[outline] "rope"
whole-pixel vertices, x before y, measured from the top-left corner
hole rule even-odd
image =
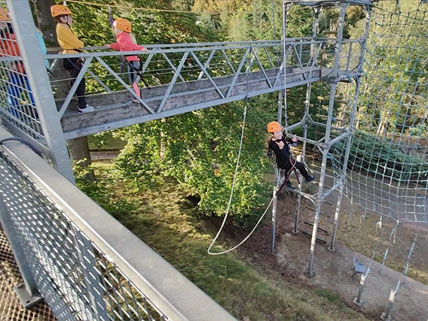
[[[32,149],[35,153],[41,157],[43,157],[43,155],[39,149],[33,144],[29,141],[23,138],[15,137],[9,137],[0,140],[0,145],[1,145],[8,141],[17,141],[24,144]]]
[[[248,74],[251,66],[249,65],[246,71],[246,92],[244,108],[242,123],[241,128],[241,134],[240,143],[238,151],[238,155],[233,178],[231,190],[227,207],[225,215],[219,230],[211,243],[206,251],[210,255],[220,255],[228,253],[234,250],[246,242],[249,238],[254,232],[265,215],[273,201],[273,197],[270,201],[266,209],[250,233],[239,243],[233,247],[227,250],[219,252],[212,252],[211,250],[222,231],[229,215],[232,201],[239,167],[244,135],[245,131],[246,120],[248,100],[248,91],[249,81]],[[252,48],[250,45],[250,52],[252,52]],[[248,60],[251,61],[251,59]]]
[[[241,129],[241,134],[240,143],[239,147],[237,160],[234,173],[231,190],[227,207],[225,215],[222,223],[220,228],[217,233],[207,250],[208,254],[213,255],[218,255],[227,253],[235,249],[245,242],[252,234],[254,230],[240,243],[234,247],[228,250],[220,252],[211,252],[211,248],[212,248],[223,229],[229,214],[235,186],[239,167],[242,148],[245,129],[246,122],[247,108],[247,96],[245,102],[242,122]],[[248,81],[248,70],[247,72],[247,83]],[[263,214],[262,218],[265,215]],[[257,222],[256,228],[258,224]]]
[[[67,2],[87,5],[99,7],[107,7],[105,8],[112,7],[127,10],[127,11],[132,10],[136,10],[152,12],[178,13],[195,14],[200,14],[204,13],[213,14],[221,14],[221,12],[217,12],[213,11],[211,12],[203,11],[190,11],[184,10],[162,9],[151,8],[141,7],[136,7],[128,5],[118,5],[103,3],[96,3],[78,0],[68,0]]]

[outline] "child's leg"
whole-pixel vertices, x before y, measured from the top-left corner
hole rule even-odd
[[[303,163],[301,162],[297,162],[296,160],[295,166],[306,180],[310,179],[309,178],[309,175]]]
[[[138,61],[130,61],[128,64],[128,71],[129,79],[130,83],[134,89],[135,93],[136,93],[137,97],[141,98],[141,95],[140,90],[136,81],[137,77],[137,71],[139,70],[140,66],[140,62]]]
[[[76,94],[79,108],[85,108],[87,104],[86,105],[85,94],[85,86],[86,88],[85,78],[83,77],[80,82],[76,90]],[[73,68],[73,69],[70,70],[71,74],[72,77],[76,79],[79,74],[82,66],[81,60],[78,58],[72,58],[68,59]],[[75,79],[73,82],[74,83]]]

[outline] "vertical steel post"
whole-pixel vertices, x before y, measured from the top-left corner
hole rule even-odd
[[[13,27],[17,37],[17,40],[24,65],[34,99],[41,122],[42,127],[52,161],[56,169],[69,180],[74,183],[74,177],[70,160],[59,116],[48,77],[47,71],[44,65],[43,58],[36,34],[36,29],[33,19],[29,3],[27,0],[21,1],[6,0],[8,8],[12,18]]]
[[[395,300],[395,297],[399,289],[401,284],[401,280],[400,279],[397,283],[397,284],[395,289],[391,290],[388,305],[385,312],[382,313],[381,318],[382,320],[386,321],[390,321],[391,319],[391,314]],[[416,242],[418,237],[418,233],[417,233],[413,241],[407,257],[406,264],[403,273],[405,277],[408,273],[408,269],[411,257],[413,253]]]
[[[29,308],[42,300],[30,269],[29,267],[18,236],[12,221],[9,216],[7,208],[2,198],[0,198],[0,221],[11,247],[20,272],[23,279],[23,284],[16,285],[15,290],[24,308]]]
[[[339,188],[339,193],[337,201],[335,213],[334,217],[331,241],[330,245],[328,249],[331,251],[335,251],[335,242],[338,225],[339,216],[343,194],[344,186],[346,182],[347,165],[349,160],[349,156],[352,143],[352,134],[354,129],[354,125],[356,110],[357,103],[360,89],[360,75],[355,80],[356,84],[352,108],[349,127],[346,129],[349,134],[346,139],[347,139],[344,161],[342,169],[341,178],[341,184]]]
[[[321,197],[323,192],[327,166],[331,128],[333,110],[334,106],[334,101],[337,83],[332,83],[331,86],[329,104],[327,125],[326,127],[325,142],[322,153],[323,157],[322,156],[321,170],[319,184],[318,193],[318,197],[316,203],[316,207],[312,234],[310,251],[310,255],[308,267],[305,273],[308,277],[312,277],[314,275],[313,270],[314,258],[315,252],[316,238],[318,227],[321,208],[321,204],[323,200]]]
[[[286,29],[287,22],[287,18],[289,7],[290,4],[286,1],[283,1],[283,20],[282,33],[283,49],[282,47],[283,53],[283,59],[284,81],[284,90],[283,94],[284,104],[284,125],[287,129],[288,125],[287,112],[288,111],[287,98],[287,68],[286,59],[287,61],[286,52],[286,35],[287,27]]]
[[[353,299],[354,304],[359,305],[357,306],[362,306],[364,302],[362,299],[362,296],[365,285],[366,280],[370,270],[370,266],[369,266],[366,272],[367,273],[362,274],[360,280],[359,286],[359,290],[357,295],[358,296]]]
[[[337,231],[339,215],[343,193],[344,185],[346,182],[346,178],[347,166],[351,147],[352,143],[352,136],[354,129],[354,125],[356,114],[356,108],[359,95],[361,81],[360,80],[362,69],[362,65],[364,60],[365,50],[365,46],[368,36],[369,29],[370,25],[371,13],[371,6],[365,7],[366,15],[366,22],[364,34],[362,40],[362,50],[358,67],[358,74],[355,80],[356,84],[351,114],[349,126],[346,131],[351,134],[347,137],[347,142],[344,161],[342,171],[341,184],[339,190],[339,194],[336,207],[333,225],[333,230],[332,234],[331,241],[329,248],[330,251],[335,251],[335,240]]]
[[[277,121],[280,123],[282,123],[282,119],[283,99],[283,92],[281,89],[278,94],[278,112]]]
[[[370,26],[372,10],[372,6],[367,6],[365,7],[366,19],[365,30],[362,38],[361,47],[361,54],[358,65],[358,72],[361,72],[362,70],[364,59],[366,51],[366,47]]]
[[[307,130],[308,126],[307,121],[309,117],[310,103],[311,95],[312,83],[308,83],[306,93],[305,104],[304,125],[303,123],[304,132],[303,137],[306,139],[307,137]],[[319,22],[319,16],[320,8],[313,8],[314,16],[312,32],[312,41],[310,51],[311,61],[314,57],[314,45],[313,41],[316,39]],[[302,196],[301,193],[298,193],[297,198],[297,206],[295,215],[293,232],[298,234],[298,229],[299,219],[301,208],[301,200]],[[305,164],[306,146],[308,145],[304,139],[302,150],[302,157]],[[298,187],[299,191],[301,191],[301,182]]]
[[[272,216],[272,224],[271,243],[271,253],[275,253],[275,247],[276,227],[277,207],[277,192],[280,185],[280,170],[274,164],[275,168],[275,174],[276,182],[275,186],[273,190],[273,195]]]
[[[343,42],[343,38],[344,22],[347,8],[349,3],[343,2],[340,7],[340,13],[338,21],[338,27],[336,39],[335,52],[335,57],[334,61],[333,70],[332,72],[334,77],[336,77],[336,79],[332,80],[337,82],[337,81],[340,59],[340,55]]]
[[[317,230],[318,230],[319,218],[323,199],[321,198],[324,187],[324,182],[326,173],[328,153],[330,148],[330,138],[335,94],[338,82],[338,70],[343,39],[344,21],[348,3],[342,2],[340,8],[340,14],[339,18],[335,50],[335,56],[332,74],[333,75],[330,92],[329,103],[328,116],[324,141],[322,162],[317,201],[312,234],[309,261],[308,267],[305,273],[308,277],[312,277],[314,274],[313,270],[315,250]]]

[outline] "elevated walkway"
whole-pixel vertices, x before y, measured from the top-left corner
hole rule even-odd
[[[162,45],[147,46],[148,53],[132,52],[140,55],[142,66],[140,75],[149,87],[141,88],[141,97],[139,101],[128,84],[126,68],[120,66],[120,58],[123,53],[113,52],[92,52],[70,55],[47,55],[58,64],[62,64],[61,60],[67,57],[80,57],[86,60],[77,80],[85,76],[89,85],[86,97],[88,103],[96,108],[95,113],[79,114],[69,108],[75,92],[75,86],[65,90],[68,94],[65,98],[56,100],[65,138],[70,139],[170,116],[228,103],[251,97],[324,80],[348,81],[359,74],[360,55],[359,40],[347,40],[343,45],[344,49],[339,71],[330,69],[334,54],[334,43],[328,39],[300,38],[302,39],[290,39],[286,46],[286,61],[279,61],[283,43],[276,41],[235,42],[200,44]],[[64,82],[53,78],[51,82],[54,91],[59,92],[58,88],[64,86]]]

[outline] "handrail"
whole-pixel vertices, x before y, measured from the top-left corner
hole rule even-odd
[[[9,159],[16,167],[22,176],[28,178],[35,190],[39,190],[41,194],[46,196],[46,201],[52,203],[52,207],[59,208],[67,221],[79,231],[110,264],[114,265],[146,300],[152,304],[152,309],[159,310],[161,314],[169,320],[204,320],[208,321],[229,320],[236,320],[232,316],[191,282],[120,223],[51,167],[41,158],[26,146],[20,143],[8,142],[0,150],[0,160]],[[0,185],[1,194],[15,193],[6,186],[6,180],[1,180]],[[25,211],[20,214],[19,222],[33,219],[31,213]],[[11,136],[6,130],[0,127],[0,139]],[[83,298],[79,304],[90,300],[92,298]],[[105,301],[109,294],[108,290],[103,296]],[[56,222],[45,221],[48,225]],[[37,207],[29,212],[38,211]],[[65,300],[74,300],[71,296]],[[0,166],[0,173],[5,168]],[[8,205],[17,207],[16,203]],[[22,196],[14,195],[15,199]],[[97,277],[104,278],[103,274]],[[93,270],[98,271],[99,267]]]
[[[153,54],[160,53],[178,53],[191,50],[196,51],[209,51],[217,49],[244,49],[250,46],[254,47],[274,47],[282,45],[280,41],[257,41],[253,42],[235,42],[213,43],[208,47],[204,47],[203,44],[191,44],[161,45],[145,45],[146,49],[153,49],[148,52],[136,51],[122,52],[112,51],[103,47],[90,47],[86,49],[99,50],[106,50],[99,52],[87,52],[68,54],[49,54],[45,55],[45,58],[50,59],[65,58],[92,57],[117,56],[138,54],[141,55],[153,53]],[[287,45],[293,46],[298,45],[305,45],[326,43],[329,39],[320,39],[317,40],[293,41],[287,42]],[[352,41],[359,41],[357,40],[349,40]]]

